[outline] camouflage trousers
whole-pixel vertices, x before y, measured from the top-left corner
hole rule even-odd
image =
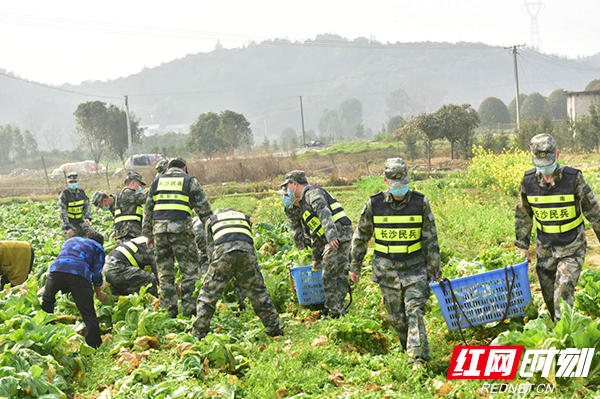
[[[256,253],[237,250],[225,253],[213,260],[208,270],[205,281],[198,298],[197,309],[197,316],[193,328],[195,333],[208,332],[210,328],[210,321],[215,311],[216,304],[221,297],[230,278],[236,279],[243,294],[250,302],[255,312],[262,322],[268,334],[273,335],[284,330],[269,293],[266,288],[263,277],[258,266]]]
[[[158,297],[157,284],[157,279],[153,273],[131,265],[128,262],[111,257],[106,259],[104,270],[106,280],[111,286],[111,292],[115,295],[129,295],[138,292],[141,287],[151,285],[147,292]]]
[[[349,270],[349,256],[351,245],[351,240],[344,242],[339,242],[339,249],[333,250],[326,246],[323,256],[323,285],[325,296],[325,306],[328,310],[330,315],[334,317],[340,315],[346,314],[346,298],[349,288],[348,278]]]
[[[239,307],[240,310],[244,310],[246,307],[245,302],[245,298],[243,290],[237,282],[237,279],[233,278],[232,283],[235,294],[237,295]],[[208,258],[203,253],[199,251],[200,265],[201,263],[200,269],[200,273],[199,278],[202,278],[207,272],[209,267],[209,263]]]
[[[579,235],[573,242],[565,246],[559,247],[554,247],[543,244],[537,240],[536,251],[537,260],[536,271],[540,284],[544,301],[553,320],[557,323],[560,319],[560,300],[561,298],[572,307],[574,303],[574,294],[584,261],[586,252],[586,241],[584,235]]]
[[[397,333],[403,349],[406,350],[409,356],[425,361],[429,361],[429,346],[424,322],[425,308],[426,303],[430,295],[430,290],[426,273],[421,279],[413,280],[399,286],[392,287],[380,284],[388,320]]]
[[[80,223],[72,223],[71,225],[73,232],[73,237],[83,237],[91,235],[89,234],[97,233],[93,228],[89,226],[84,222]]]
[[[129,235],[126,235],[116,239],[116,242],[117,246],[121,246],[126,242],[130,241],[133,239],[139,237],[132,234],[127,234]]]
[[[178,297],[175,284],[174,260],[177,259],[180,269],[182,277],[181,285],[182,291],[182,307],[183,315],[190,317],[196,314],[196,301],[193,295],[195,288],[195,283],[199,278],[199,261],[193,234],[189,232],[183,233],[159,233],[154,236],[156,263],[157,267],[158,279],[161,290],[160,295],[160,305],[162,309],[168,309],[170,317],[175,317],[178,313]]]

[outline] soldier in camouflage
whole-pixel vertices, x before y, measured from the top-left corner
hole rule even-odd
[[[148,193],[144,213],[142,232],[147,238],[148,249],[156,248],[155,252],[159,284],[161,288],[160,297],[161,308],[168,310],[171,317],[176,317],[178,313],[178,299],[175,285],[174,258],[178,261],[182,276],[182,308],[184,316],[193,316],[196,312],[196,303],[193,293],[195,289],[195,283],[199,278],[199,261],[193,233],[191,213],[193,209],[204,224],[213,213],[205,193],[196,178],[188,174],[185,160],[181,158],[175,158],[169,162],[169,169],[162,175],[155,178]]]
[[[96,191],[92,197],[91,202],[96,208],[100,208],[105,211],[110,211],[114,217],[115,211],[115,199],[113,195],[108,195],[102,192]]]
[[[285,175],[283,184],[290,198],[298,204],[299,212],[292,208],[286,207],[291,226],[294,232],[295,240],[297,247],[300,243],[300,237],[305,237],[306,230],[310,230],[311,244],[313,256],[313,267],[323,267],[323,286],[326,300],[325,305],[328,314],[334,318],[346,313],[346,296],[349,291],[348,276],[349,254],[353,230],[351,222],[345,213],[341,205],[324,188],[308,185],[305,171],[295,170]],[[299,226],[303,226],[301,231]]]
[[[536,251],[537,259],[536,270],[545,303],[552,318],[556,323],[560,318],[560,298],[573,307],[575,289],[580,275],[586,252],[586,241],[583,215],[590,222],[596,236],[600,238],[600,206],[594,193],[580,170],[564,166],[557,163],[559,152],[552,136],[548,134],[538,134],[531,139],[530,146],[534,168],[526,172],[522,181],[515,216],[515,231],[516,237],[515,246],[521,249],[521,253],[530,260],[529,246],[533,227],[536,226]]]
[[[429,281],[440,278],[440,255],[434,216],[428,201],[423,194],[409,189],[409,177],[406,163],[401,158],[390,158],[385,163],[384,178],[388,189],[371,197],[364,207],[352,241],[350,275],[355,284],[359,281],[363,260],[367,252],[369,239],[375,235],[375,249],[372,265],[372,280],[380,286],[389,322],[398,334],[402,346],[415,361],[417,367],[423,362],[429,360],[429,348],[424,321],[425,305],[430,295]]]
[[[164,159],[156,163],[155,168],[157,172],[155,178],[163,174],[168,168],[168,160]]]
[[[78,173],[72,172],[67,175],[67,188],[62,191],[59,195],[58,202],[59,200],[61,226],[65,233],[67,238],[88,236],[96,232],[91,226],[91,220],[92,220],[88,198],[83,189],[79,188],[78,183]]]
[[[146,200],[146,194],[142,193],[142,188],[146,185],[142,179],[142,176],[137,172],[133,171],[129,171],[124,182],[125,186],[117,195],[115,200],[114,223],[114,230],[118,245],[122,245],[125,242],[141,236],[143,211],[143,206]]]
[[[239,284],[240,288],[252,305],[255,312],[265,326],[267,334],[274,337],[283,335],[283,328],[269,293],[266,288],[263,277],[259,268],[252,233],[250,218],[242,213],[227,209],[218,209],[209,219],[206,230],[208,248],[215,248],[211,253],[211,261],[204,284],[198,297],[197,310],[197,316],[193,325],[193,335],[202,340],[209,332],[211,319],[214,314],[216,304],[221,297],[229,280],[235,278]]]
[[[158,296],[155,258],[153,252],[146,247],[147,238],[142,236],[125,242],[110,253],[106,258],[104,270],[106,281],[111,284],[111,292],[115,295],[129,295],[138,292],[141,287],[150,285],[148,292],[157,297]]]

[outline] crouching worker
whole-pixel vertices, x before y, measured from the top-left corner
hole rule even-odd
[[[374,235],[375,239],[372,266],[372,280],[380,286],[389,322],[398,334],[402,347],[414,361],[414,368],[422,367],[422,363],[429,360],[429,348],[424,321],[425,305],[430,295],[429,281],[440,279],[440,256],[434,217],[427,199],[423,194],[409,189],[409,177],[406,163],[401,158],[391,158],[386,160],[384,174],[387,190],[373,195],[364,207],[352,241],[352,259],[350,274],[353,282],[358,283],[363,261],[366,254],[369,240]]]
[[[111,286],[111,292],[115,295],[129,295],[138,292],[141,287],[151,285],[147,292],[158,298],[157,286],[156,267],[155,259],[153,251],[149,250],[146,244],[147,238],[143,236],[125,242],[116,248],[107,256],[104,271],[106,280]]]
[[[250,302],[255,312],[261,320],[266,329],[266,333],[273,337],[283,335],[283,327],[265,284],[259,268],[253,239],[250,218],[242,213],[227,209],[219,209],[210,217],[206,227],[208,252],[211,256],[211,262],[197,302],[197,315],[193,327],[193,335],[202,340],[209,333],[210,321],[215,311],[216,303],[221,297],[229,280],[234,277],[244,295]]]
[[[46,280],[45,290],[42,300],[42,309],[48,313],[53,313],[56,300],[56,292],[68,293],[70,292],[85,324],[85,339],[87,344],[94,348],[100,347],[101,341],[100,330],[94,304],[94,292],[99,300],[104,303],[108,295],[101,290],[103,281],[102,274],[105,258],[104,241],[103,236],[98,233],[93,233],[86,237],[75,237],[67,240],[63,245],[58,256],[51,267]]]
[[[31,270],[34,259],[34,251],[30,244],[26,242],[14,241],[0,241],[0,290],[7,284],[14,286],[19,285],[26,281]]]

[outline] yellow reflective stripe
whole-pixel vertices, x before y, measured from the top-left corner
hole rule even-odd
[[[137,246],[133,243],[129,242],[125,242],[123,245],[129,247],[135,254],[138,250]]]
[[[527,196],[527,199],[530,204],[548,204],[555,203],[574,202],[574,195],[553,195],[549,196]]]
[[[375,238],[379,240],[392,241],[412,241],[417,240],[421,238],[421,228],[405,229],[392,229],[374,228]]]
[[[333,219],[334,222],[344,217],[346,217],[346,215],[344,211],[342,211],[340,212],[332,215]]]
[[[409,254],[419,250],[422,248],[421,242],[419,242],[409,246],[404,245],[402,246],[393,246],[395,245],[390,246],[384,245],[377,243],[375,243],[374,247],[375,251],[392,254],[393,253],[407,253]]]
[[[576,215],[576,210],[575,206],[568,206],[570,207],[554,208],[540,208],[532,207],[532,209],[536,219],[543,221],[551,221],[568,220],[574,218]]]
[[[250,224],[245,220],[226,220],[219,222],[215,223],[212,227],[213,230],[216,230],[224,226],[233,225],[242,225],[251,228]]]
[[[73,213],[82,213],[83,211],[83,206],[78,206],[80,207],[68,207],[68,212]]]
[[[129,261],[132,265],[138,267],[138,263],[137,262],[131,253],[124,248],[122,247],[117,247],[116,250],[122,253]]]
[[[137,215],[126,215],[124,216],[120,216],[115,218],[114,223],[118,223],[126,221],[137,221],[141,222],[142,221],[142,217]]]
[[[220,213],[216,215],[217,220],[238,219],[245,219],[246,215],[240,212],[234,211],[228,211],[226,212]]]
[[[175,210],[187,212],[191,215],[192,211],[190,207],[186,205],[176,204],[156,204],[154,208],[154,211],[167,210]]]
[[[335,202],[330,205],[331,210],[333,210],[337,209],[341,207],[341,204],[339,202]]]
[[[136,209],[136,214],[142,216],[143,216],[143,208],[140,206],[139,205]]]
[[[184,177],[160,177],[157,186],[157,190],[172,191],[183,191]]]
[[[409,215],[407,216],[373,216],[373,220],[375,224],[388,223],[422,223],[422,215]]]
[[[146,237],[142,236],[132,239],[131,241],[139,245],[146,245],[147,239]]]
[[[542,225],[536,218],[534,222],[537,228],[543,231],[544,233],[555,234],[567,232],[579,226],[583,221],[583,215],[581,214],[578,218],[571,222],[561,225],[554,225],[550,226],[546,225]]]
[[[252,236],[251,232],[246,229],[242,228],[227,228],[222,230],[221,230],[214,235],[214,239],[215,241],[225,234],[240,233],[242,233],[252,237]]]
[[[116,209],[115,212],[115,216],[120,215],[121,214],[121,210],[120,209]]]
[[[74,214],[68,213],[68,217],[72,219],[78,219],[83,217],[83,214]]]
[[[69,202],[66,204],[70,207],[72,206],[76,206],[83,205],[85,202],[85,200],[81,200],[79,201]]]
[[[189,202],[189,196],[188,196],[177,194],[161,193],[156,195],[155,196],[154,194],[153,199],[155,202],[161,200],[177,200],[185,202]]]

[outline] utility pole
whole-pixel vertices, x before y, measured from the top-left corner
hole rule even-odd
[[[526,46],[524,45],[513,45],[515,46],[506,47],[504,48],[509,50],[513,56],[514,66],[514,75],[516,91],[515,103],[516,109],[516,126],[518,132],[520,129],[520,105],[519,92],[518,73],[517,58],[518,52],[516,48]]]
[[[300,102],[301,117],[302,125],[302,131],[303,145],[305,145],[306,144],[305,135],[304,119],[303,112],[303,107],[302,96],[299,96]]]
[[[132,137],[131,128],[130,117],[128,101],[128,95],[124,95],[125,101],[125,107],[127,122],[128,145],[128,149],[129,155],[131,158],[133,154],[132,151]],[[133,165],[133,161],[132,159],[132,163]]]
[[[264,123],[264,135],[266,139],[268,135],[267,126],[267,122],[265,118]]]

